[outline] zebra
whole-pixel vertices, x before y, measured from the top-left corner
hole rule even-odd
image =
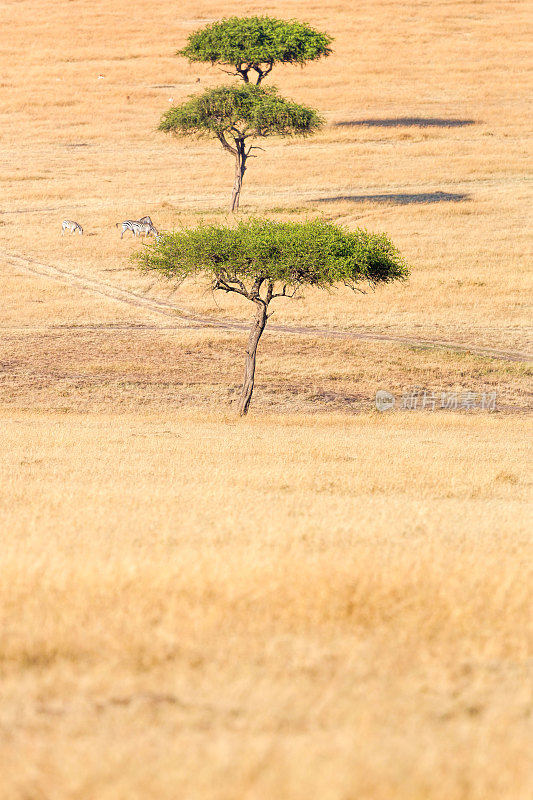
[[[146,237],[150,235],[159,236],[159,233],[152,223],[139,220],[127,220],[120,223],[116,223],[116,227],[122,227],[121,236],[122,240],[124,233],[128,230],[132,232],[133,236],[142,236]]]
[[[155,236],[156,241],[160,241],[163,235],[159,232],[157,230],[153,224],[152,220],[151,220],[150,216],[147,215],[140,218],[139,218],[138,222],[145,223],[147,223],[152,226],[152,231]]]
[[[69,230],[71,233],[75,233],[76,231],[81,235],[83,234],[83,230],[82,226],[78,223],[74,221],[70,220],[63,220],[62,225],[62,234],[64,236],[65,230]]]

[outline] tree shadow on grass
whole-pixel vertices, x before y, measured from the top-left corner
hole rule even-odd
[[[415,193],[400,193],[355,195],[339,196],[324,198],[316,198],[314,202],[327,203],[339,202],[343,201],[355,203],[377,203],[397,205],[435,203],[440,202],[459,202],[469,199],[469,194],[443,192],[438,190],[437,192]]]
[[[471,119],[445,118],[405,117],[399,117],[395,118],[375,119],[368,119],[334,122],[335,127],[419,127],[438,127],[447,128],[468,126],[476,123],[476,121]]]

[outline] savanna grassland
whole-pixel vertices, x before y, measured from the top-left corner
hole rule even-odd
[[[127,2],[25,0],[1,3],[0,142],[0,364],[0,514],[3,526],[0,583],[0,800],[309,800],[524,800],[531,796],[531,617],[530,362],[530,194],[526,177],[529,137],[526,2],[387,1],[283,3]],[[206,66],[192,65],[172,55],[195,28],[224,15],[260,13],[302,18],[335,36],[333,56],[303,69],[278,67],[267,80],[288,96],[322,111],[326,128],[310,141],[269,141],[247,170],[241,212],[295,220],[320,215],[348,226],[387,231],[413,267],[410,282],[365,294],[306,292],[298,301],[280,301],[260,345],[256,390],[248,418],[234,415],[250,308],[231,297],[215,296],[199,283],[173,289],[135,272],[128,257],[140,244],[119,235],[114,223],[149,213],[159,229],[227,218],[233,171],[231,159],[213,142],[175,140],[155,131],[167,106],[230,77]],[[434,392],[497,392],[497,410],[376,412],[373,398],[380,387],[400,396],[414,387]],[[69,217],[84,225],[84,237],[60,235],[61,219]]]

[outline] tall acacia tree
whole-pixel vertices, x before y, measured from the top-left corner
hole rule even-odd
[[[275,136],[307,136],[318,130],[324,122],[315,110],[282,98],[274,87],[264,88],[249,84],[238,86],[228,86],[211,89],[200,95],[191,96],[189,100],[181,105],[168,109],[161,119],[159,129],[177,135],[210,136],[218,139],[225,150],[235,157],[235,175],[230,211],[237,211],[247,161],[256,145],[249,144],[247,140]]]
[[[239,222],[235,227],[213,225],[175,231],[164,235],[133,256],[142,269],[159,273],[179,283],[191,276],[201,274],[207,279],[212,289],[235,293],[255,304],[256,313],[249,337],[246,352],[244,377],[238,412],[242,415],[247,413],[254,386],[257,346],[267,323],[269,305],[275,298],[292,297],[301,289],[308,286],[326,289],[343,284],[355,290],[364,282],[372,286],[408,278],[408,267],[396,248],[384,234],[372,234],[360,229],[352,232],[322,220],[299,223],[280,223],[265,220],[253,219]]]
[[[330,45],[333,39],[328,35],[318,31],[306,24],[295,20],[282,20],[266,16],[253,16],[244,18],[234,17],[215,22],[191,34],[185,47],[176,54],[187,58],[192,62],[207,62],[213,65],[219,64],[233,69],[224,71],[240,76],[246,83],[250,82],[250,73],[255,73],[256,84],[260,84],[264,77],[270,73],[275,65],[281,63],[303,65],[307,62],[328,56],[331,52]]]

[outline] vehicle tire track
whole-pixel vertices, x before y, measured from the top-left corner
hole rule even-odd
[[[41,262],[35,259],[4,251],[0,252],[11,265],[38,276],[51,278],[92,293],[154,313],[174,318],[179,317],[186,321],[189,328],[208,328],[249,331],[248,323],[232,319],[219,320],[192,313],[166,300],[153,298],[91,278],[80,276],[73,272]],[[501,360],[517,362],[529,362],[533,360],[533,354],[520,351],[509,351],[466,344],[453,341],[433,340],[414,337],[372,333],[363,333],[333,328],[268,324],[266,331],[272,333],[279,333],[312,337],[391,342],[414,346],[456,350]]]

